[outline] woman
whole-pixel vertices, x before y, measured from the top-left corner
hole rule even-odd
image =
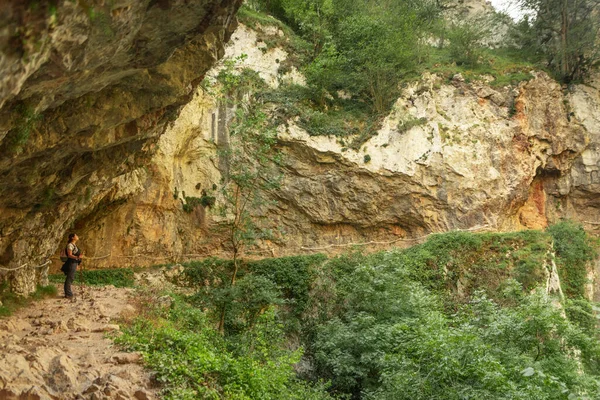
[[[73,300],[74,298],[71,286],[74,280],[77,266],[81,261],[83,257],[81,253],[76,244],[79,239],[77,235],[72,233],[68,238],[68,243],[66,249],[67,260],[61,269],[66,275],[66,279],[64,285],[64,290],[65,298]]]

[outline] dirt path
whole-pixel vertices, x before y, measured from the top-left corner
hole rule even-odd
[[[135,309],[127,303],[134,290],[109,286],[89,288],[75,287],[78,301],[72,302],[63,298],[52,298],[34,303],[7,319],[0,319],[0,399],[38,400],[57,399],[155,399],[157,391],[152,385],[149,374],[140,366],[140,354],[120,352],[107,337],[107,332],[119,332],[119,326],[115,324],[115,319],[122,315],[135,313]]]

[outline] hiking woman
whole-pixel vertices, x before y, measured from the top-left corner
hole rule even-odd
[[[73,233],[68,236],[68,243],[66,249],[67,260],[64,264],[61,269],[66,275],[64,286],[64,292],[65,298],[70,299],[74,299],[73,293],[71,288],[71,284],[72,284],[75,278],[75,273],[78,265],[81,261],[83,257],[81,253],[76,244],[79,239],[76,234]]]

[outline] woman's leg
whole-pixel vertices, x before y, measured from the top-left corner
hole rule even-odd
[[[75,273],[77,264],[72,262],[67,265],[67,273],[64,285],[64,289],[65,297],[69,298],[73,297],[71,286],[75,278]]]

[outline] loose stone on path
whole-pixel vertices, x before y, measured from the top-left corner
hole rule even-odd
[[[121,328],[114,321],[122,314],[134,315],[136,309],[128,303],[132,289],[110,287],[89,287],[73,304],[61,298],[47,299],[34,303],[10,317],[0,320],[0,399],[16,399],[20,398],[39,399],[128,399],[149,400],[157,398],[150,373],[143,368],[141,354],[121,352],[106,335],[118,334]]]

